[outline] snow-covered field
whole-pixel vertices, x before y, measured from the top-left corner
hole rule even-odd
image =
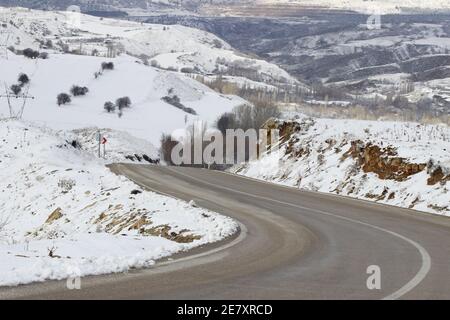
[[[345,120],[314,119],[302,116],[293,122],[287,122],[283,129],[284,120],[274,126],[282,129],[282,134],[293,128],[297,128],[279,150],[265,156],[259,160],[231,169],[235,172],[244,175],[302,189],[328,193],[332,193],[445,215],[450,215],[450,193],[448,189],[450,178],[450,130],[449,126],[423,125],[415,123]]]
[[[218,241],[232,235],[237,229],[237,225],[233,220],[205,210],[193,207],[186,203],[145,191],[126,179],[115,175],[105,167],[105,163],[88,152],[73,147],[65,141],[73,136],[73,132],[55,131],[15,120],[1,120],[0,128],[0,285],[14,285],[44,280],[127,271],[131,268],[147,267],[154,264],[155,260],[208,243]]]
[[[220,115],[245,101],[237,97],[221,95],[185,75],[168,71],[163,71],[134,62],[136,59],[126,55],[113,59],[65,54],[52,54],[48,60],[33,60],[20,56],[10,55],[8,60],[0,56],[1,80],[9,86],[17,82],[19,73],[25,73],[30,77],[29,94],[36,98],[28,100],[23,115],[24,119],[56,129],[76,129],[88,127],[110,128],[127,132],[136,137],[144,139],[157,146],[162,133],[170,133],[177,129],[184,128],[187,122],[200,119],[212,124]],[[68,92],[73,85],[87,86],[90,92],[85,96],[72,98],[72,103],[58,107],[55,99],[60,92]],[[123,115],[120,119],[117,112],[108,114],[103,107],[105,102],[112,101],[124,96],[130,97],[132,105],[124,111]],[[179,96],[182,104],[195,110],[196,116],[187,113],[161,100],[162,97],[167,96],[171,88],[173,95]],[[101,63],[106,60],[114,62],[114,70],[106,70],[96,79],[93,74],[99,71]],[[4,98],[0,105],[0,117],[9,116],[8,106]],[[18,111],[22,105],[23,100],[12,98],[12,104]]]

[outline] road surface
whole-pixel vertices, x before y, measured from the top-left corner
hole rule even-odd
[[[120,164],[111,167],[114,172],[125,175],[143,187],[188,201],[193,200],[200,206],[231,216],[242,224],[241,234],[222,243],[194,251],[188,256],[177,256],[174,261],[161,262],[157,267],[122,274],[82,278],[82,290],[67,290],[65,282],[54,281],[0,290],[0,298],[70,299],[74,298],[93,299],[295,299],[450,299],[450,219],[398,208],[335,196],[302,191],[215,171],[187,168],[171,168],[156,166],[126,165]],[[381,272],[381,289],[369,290],[367,285],[369,266],[378,266]]]

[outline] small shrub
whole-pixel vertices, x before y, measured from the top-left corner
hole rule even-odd
[[[48,59],[49,55],[47,52],[41,52],[38,57],[41,59],[45,60]]]
[[[67,53],[70,51],[70,48],[68,44],[63,42],[64,41],[59,40],[57,43],[57,44],[61,49],[62,52]]]
[[[104,108],[108,113],[114,112],[116,108],[115,104],[109,101],[104,103]]]
[[[120,110],[124,109],[125,108],[129,108],[131,105],[131,101],[129,97],[123,97],[116,100],[116,107]]]
[[[226,130],[236,128],[236,119],[234,114],[232,113],[225,113],[221,115],[216,122],[216,126],[224,135],[226,134]]]
[[[214,39],[213,42],[214,47],[220,49],[224,46],[223,45],[221,41],[217,39]]]
[[[157,60],[151,60],[150,65],[155,68],[160,68],[160,65]]]
[[[184,67],[180,69],[180,72],[185,73],[194,73],[194,69],[192,68],[186,67]]]
[[[58,182],[58,186],[61,190],[62,188],[62,193],[67,193],[71,190],[72,190],[76,183],[74,180],[70,179],[60,179]]]
[[[163,101],[185,112],[192,115],[197,115],[196,111],[193,109],[185,106],[181,103],[180,98],[176,95],[172,95],[174,96],[166,96],[162,98]],[[169,92],[171,92],[170,89]]]
[[[40,53],[37,51],[30,48],[28,48],[23,50],[23,55],[28,58],[33,59],[35,59],[39,57]]]
[[[114,68],[114,63],[112,62],[103,62],[101,65],[102,70],[113,70]]]
[[[15,96],[16,94],[16,96],[21,92],[22,88],[20,85],[15,84],[11,86],[10,89]]]
[[[71,102],[71,98],[69,94],[65,93],[60,93],[57,97],[57,102],[58,106],[64,105]]]
[[[143,64],[147,66],[149,65],[149,58],[151,58],[147,55],[143,54],[142,53],[139,57]]]
[[[82,96],[86,95],[89,91],[90,90],[86,87],[83,87],[75,85],[71,88],[70,92],[71,92],[73,96]]]
[[[50,49],[53,48],[53,44],[52,40],[48,39],[45,43],[45,46]]]
[[[29,83],[30,81],[29,77],[24,73],[20,73],[22,74],[19,74],[18,81],[22,87],[23,85],[24,87],[24,85]]]

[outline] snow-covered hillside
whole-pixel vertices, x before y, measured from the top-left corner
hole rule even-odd
[[[446,0],[429,0],[425,1],[417,0],[405,0],[401,1],[395,0],[254,0],[255,5],[267,4],[272,5],[288,4],[309,7],[320,7],[336,9],[343,9],[357,11],[365,13],[373,13],[377,12],[385,14],[400,13],[404,12],[406,10],[429,10],[433,11],[446,10],[450,10],[450,3]]]
[[[205,73],[210,73],[218,69],[226,69],[237,65],[254,69],[266,79],[296,82],[286,71],[275,65],[262,60],[247,57],[237,52],[228,44],[211,33],[192,28],[177,25],[167,26],[96,17],[77,13],[31,10],[23,8],[0,8],[0,19],[6,22],[12,34],[9,45],[22,49],[30,46],[30,40],[34,41],[34,47],[51,39],[56,48],[61,42],[68,46],[67,50],[80,50],[84,53],[90,54],[94,48],[101,55],[106,53],[108,45],[114,45],[116,52],[125,52],[135,56],[145,56],[156,64],[166,68],[170,67],[179,70],[183,68],[193,69]],[[218,59],[224,62],[219,64]]]
[[[38,281],[125,271],[131,268],[152,266],[156,260],[203,244],[218,241],[236,232],[238,226],[233,220],[205,210],[192,207],[186,203],[145,191],[126,179],[115,175],[105,167],[103,162],[88,153],[73,147],[66,140],[73,134],[61,131],[57,134],[53,130],[41,128],[27,123],[9,120],[0,122],[0,181],[0,281],[0,285],[13,285]]]
[[[101,18],[85,15],[72,15],[72,13],[31,10],[22,8],[0,8],[0,17],[3,21],[0,39],[17,52],[30,47],[50,54],[48,59],[28,59],[11,51],[5,56],[4,48],[0,53],[2,92],[5,83],[7,88],[16,83],[20,73],[26,73],[30,79],[29,87],[24,88],[20,94],[27,93],[35,98],[27,100],[23,116],[25,120],[58,129],[110,128],[128,133],[135,137],[147,140],[157,148],[162,133],[170,133],[199,119],[211,124],[222,114],[245,102],[242,98],[222,95],[195,81],[190,71],[201,74],[211,74],[220,70],[226,74],[228,67],[240,74],[248,71],[262,81],[280,81],[297,82],[282,69],[265,61],[242,56],[226,43],[210,33],[177,25],[167,26]],[[71,103],[57,107],[56,96],[64,92],[68,93],[73,85],[84,86],[90,90],[86,96],[72,98]],[[126,96],[131,99],[132,105],[118,118],[118,112],[108,113],[103,108],[105,103]],[[0,103],[0,117],[8,117],[10,112],[5,98]],[[98,76],[103,62],[114,62],[114,70],[106,70]],[[178,97],[182,107],[167,103],[163,97]],[[11,99],[17,114],[23,103],[23,99]],[[113,58],[105,57],[109,47],[117,56]],[[252,81],[242,77],[230,77],[241,81]],[[269,85],[261,82],[262,87]]]
[[[450,215],[450,193],[448,189],[450,178],[450,129],[446,126],[422,125],[415,123],[381,122],[371,121],[315,119],[302,116],[294,121],[277,120],[268,122],[266,128],[279,129],[283,144],[279,151],[274,152],[246,165],[233,168],[234,172],[248,176],[313,191],[332,193],[445,215]]]
[[[157,146],[162,133],[170,133],[174,130],[184,128],[186,123],[199,118],[212,124],[219,115],[244,102],[238,97],[220,95],[194,80],[184,75],[167,71],[163,71],[137,63],[134,58],[124,55],[114,59],[105,59],[114,63],[114,70],[106,70],[96,79],[93,74],[98,71],[105,58],[62,54],[51,54],[48,60],[33,60],[20,56],[10,55],[8,60],[0,57],[0,62],[2,71],[1,80],[9,86],[17,82],[19,73],[26,73],[30,79],[28,94],[36,98],[27,100],[23,118],[56,129],[78,129],[88,127],[110,128],[127,132],[138,138],[145,139]],[[86,86],[90,90],[86,96],[72,97],[72,102],[66,105],[58,106],[55,99],[60,92],[68,92],[73,85]],[[124,96],[130,97],[132,105],[123,112],[123,116],[119,118],[117,113],[107,113],[104,109],[104,103]],[[170,94],[180,98],[182,104],[196,111],[196,115],[187,113],[160,99]],[[9,113],[7,102],[3,98],[0,102],[0,117],[7,117]],[[22,105],[22,99],[12,99],[12,104],[18,111]]]
[[[402,1],[396,0],[213,0],[209,1],[201,0],[190,0],[186,1],[172,0],[156,0],[150,1],[140,0],[136,1],[118,0],[106,1],[101,2],[100,7],[125,11],[132,15],[144,14],[148,15],[157,13],[162,14],[166,13],[175,14],[191,14],[204,6],[210,7],[219,6],[222,8],[228,6],[238,6],[255,7],[265,5],[294,5],[309,8],[315,8],[319,7],[337,9],[351,10],[363,12],[369,12],[374,8],[379,8],[384,13],[402,12],[404,10],[436,10],[450,9],[450,5],[447,0],[430,0],[426,1],[414,0],[406,0]],[[89,2],[78,0],[66,1],[68,0],[48,0],[44,2],[37,0],[24,2],[23,0],[0,0],[0,4],[5,3],[8,5],[27,6],[33,8],[58,9],[64,9],[71,5],[77,5],[84,9],[88,9],[96,5]]]
[[[245,102],[240,97],[221,95],[183,73],[148,65],[145,57],[137,58],[142,53],[155,56],[189,49],[204,67],[210,51],[195,52],[196,45],[215,50],[209,41],[219,41],[215,37],[186,28],[167,28],[82,16],[81,28],[76,28],[63,13],[34,11],[14,8],[0,10],[1,42],[14,47],[5,54],[5,48],[0,48],[0,92],[3,96],[0,100],[0,209],[0,286],[71,277],[125,271],[131,268],[151,266],[157,260],[172,254],[226,238],[237,231],[237,225],[233,220],[173,199],[147,192],[125,178],[114,175],[105,167],[106,163],[129,161],[158,162],[160,135],[182,128],[199,119],[212,124],[218,116]],[[29,59],[19,52],[26,48],[33,48],[49,54],[48,58]],[[100,148],[102,159],[97,159],[99,134],[108,140],[105,149]],[[71,94],[71,102],[58,105],[57,96],[62,93]],[[125,97],[131,99],[131,106],[118,109],[116,100]],[[104,57],[105,49],[113,43],[116,57]],[[78,85],[85,94],[77,95],[70,90]],[[22,114],[22,121],[8,119]],[[225,52],[235,53],[224,43]],[[117,109],[105,109],[106,102]],[[25,73],[28,81],[18,80]]]

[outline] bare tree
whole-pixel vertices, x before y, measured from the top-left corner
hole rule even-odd
[[[178,144],[178,142],[172,140],[171,135],[163,134],[161,138],[161,143],[160,152],[163,160],[169,165],[173,165],[172,158],[172,151],[174,147]]]
[[[261,103],[256,104],[253,110],[254,116],[254,127],[255,129],[259,129],[271,118],[279,118],[281,114],[278,108],[274,105],[261,102]]]
[[[235,128],[236,126],[236,119],[234,113],[225,113],[221,115],[216,122],[216,126],[221,132],[224,136],[226,134],[226,130],[228,129]]]
[[[237,107],[233,110],[237,123],[237,128],[242,129],[245,131],[249,129],[255,128],[254,127],[254,120],[253,115],[254,117],[253,107],[249,105],[245,104],[244,104]]]

